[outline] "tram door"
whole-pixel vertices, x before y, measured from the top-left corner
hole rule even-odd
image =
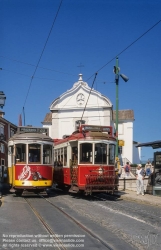
[[[154,155],[154,167],[153,182],[153,195],[161,196],[161,152],[155,152]]]

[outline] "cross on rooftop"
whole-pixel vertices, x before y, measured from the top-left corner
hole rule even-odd
[[[79,66],[76,66],[80,68],[80,74],[82,70],[82,67],[84,67],[84,64],[83,66],[81,62]]]

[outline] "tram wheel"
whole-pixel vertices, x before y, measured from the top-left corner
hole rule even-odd
[[[46,191],[47,195],[50,195],[51,191],[51,190],[52,189],[48,188],[44,191]]]
[[[82,197],[83,196],[85,195],[85,191],[83,190],[79,190],[78,194],[79,193]]]
[[[20,197],[22,195],[23,191],[24,190],[16,190],[15,193],[15,195]]]

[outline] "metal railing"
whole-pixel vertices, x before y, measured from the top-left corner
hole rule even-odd
[[[129,161],[130,166],[132,163],[126,158],[121,158],[120,160],[121,166],[125,166],[127,161],[128,163]]]

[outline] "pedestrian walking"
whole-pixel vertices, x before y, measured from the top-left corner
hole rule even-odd
[[[137,195],[141,194],[144,195],[144,180],[145,172],[143,168],[142,170],[142,165],[140,164],[137,165],[136,176],[136,181],[137,191]]]
[[[131,168],[129,162],[126,162],[126,165],[124,166],[125,176],[128,177],[130,176],[130,170]]]
[[[153,171],[151,162],[149,161],[148,161],[145,166],[145,168],[146,176],[150,176],[150,175],[152,172]]]

